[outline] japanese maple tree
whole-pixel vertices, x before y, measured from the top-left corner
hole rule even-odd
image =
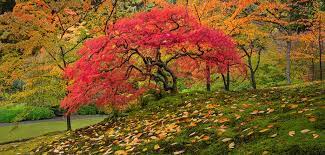
[[[68,88],[69,92],[68,96],[62,101],[61,106],[69,111],[69,113],[73,112],[82,105],[87,104],[92,104],[101,105],[110,104],[114,106],[121,106],[135,99],[148,88],[152,86],[158,87],[171,92],[177,92],[177,81],[180,72],[190,70],[185,61],[190,59],[198,62],[205,61],[212,65],[218,66],[220,72],[225,72],[228,64],[240,62],[240,59],[235,49],[235,45],[230,37],[220,31],[203,26],[185,8],[179,7],[167,7],[163,9],[154,9],[149,12],[140,13],[135,15],[131,18],[126,18],[118,21],[113,25],[108,26],[107,35],[87,41],[79,52],[81,58],[73,65],[68,68],[65,73],[71,84]]]

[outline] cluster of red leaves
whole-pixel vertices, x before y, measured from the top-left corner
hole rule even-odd
[[[71,112],[73,112],[82,105],[87,104],[93,104],[100,105],[111,104],[115,106],[120,106],[136,99],[144,90],[147,85],[142,84],[151,80],[154,75],[159,69],[163,69],[170,73],[174,72],[177,74],[185,70],[191,70],[200,65],[192,65],[206,62],[212,66],[217,66],[220,72],[224,72],[227,64],[239,63],[240,59],[235,50],[235,46],[231,38],[220,31],[203,26],[192,16],[188,12],[185,8],[177,7],[170,7],[162,9],[154,9],[149,12],[140,13],[130,18],[123,19],[110,26],[108,35],[87,41],[79,52],[81,59],[67,69],[65,73],[67,78],[73,83],[68,87],[69,95],[63,100],[61,106]],[[143,81],[140,85],[138,81]]]

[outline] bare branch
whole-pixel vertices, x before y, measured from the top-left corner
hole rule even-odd
[[[256,72],[260,64],[261,54],[262,49],[259,49],[258,53],[257,51],[258,56],[257,60],[258,58],[256,66],[254,70],[254,74]]]
[[[107,34],[108,23],[110,20],[114,12],[117,5],[118,0],[115,0],[114,5],[113,3],[113,7],[109,15],[106,20],[104,29],[104,33]]]

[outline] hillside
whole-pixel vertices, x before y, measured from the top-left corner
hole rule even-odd
[[[227,153],[236,154],[325,154],[324,130],[325,126],[325,106],[324,102],[325,96],[325,82],[307,83],[303,87],[298,85],[285,87],[265,89],[253,91],[229,92],[220,91],[211,93],[199,92],[181,93],[177,95],[165,97],[159,100],[150,100],[144,108],[134,106],[114,119],[68,133],[58,133],[40,137],[24,142],[8,144],[0,146],[0,154],[11,154],[32,152],[39,153],[90,154],[223,154]]]

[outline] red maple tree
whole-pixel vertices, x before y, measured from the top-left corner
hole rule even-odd
[[[68,89],[70,94],[62,101],[61,106],[66,109],[71,113],[84,104],[94,104],[99,105],[110,104],[114,106],[121,106],[136,98],[147,89],[149,85],[161,86],[166,91],[177,92],[177,79],[181,72],[192,69],[198,66],[203,62],[218,68],[220,73],[226,71],[227,65],[240,62],[240,59],[235,49],[235,45],[230,37],[218,30],[212,29],[199,24],[198,20],[187,11],[186,8],[178,7],[167,7],[163,9],[154,9],[149,12],[140,13],[130,18],[126,18],[118,21],[113,25],[108,26],[107,35],[87,41],[79,52],[81,58],[73,65],[66,70],[66,77],[72,82]],[[190,66],[188,65],[190,61],[198,65]]]

